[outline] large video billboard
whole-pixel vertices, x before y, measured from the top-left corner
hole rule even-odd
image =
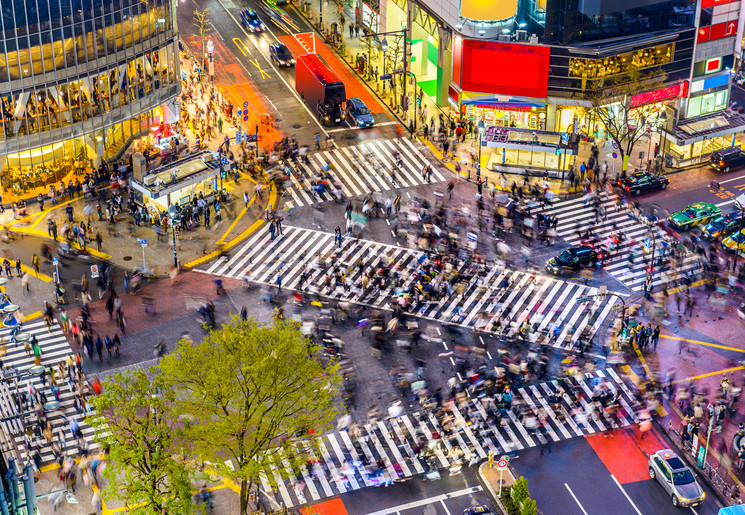
[[[485,93],[545,98],[547,93],[548,72],[550,48],[546,46],[465,40],[462,47],[461,67],[462,71],[462,90],[467,91]]]
[[[460,16],[467,19],[481,21],[496,21],[508,19],[516,15],[517,11],[517,0],[461,0]]]

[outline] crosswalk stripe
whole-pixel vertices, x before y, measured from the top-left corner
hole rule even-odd
[[[272,286],[281,273],[284,288],[297,289],[304,271],[307,277],[301,289],[343,301],[358,303],[377,308],[389,309],[399,298],[399,292],[411,287],[420,269],[420,261],[430,258],[420,251],[363,239],[344,239],[341,248],[337,248],[332,232],[288,226],[283,228],[284,234],[271,241],[267,231],[253,234],[229,260],[203,266],[201,271],[238,279],[247,278],[255,283]],[[490,268],[458,263],[459,275],[472,277],[460,294],[454,291],[439,298],[433,288],[429,301],[423,298],[413,316],[434,320],[448,321],[463,327],[491,332],[499,319],[505,332],[516,331],[521,324],[539,325],[531,338],[537,338],[556,324],[559,337],[551,344],[558,348],[571,348],[582,334],[594,335],[611,314],[611,308],[616,299],[612,297],[605,301],[596,300],[591,304],[576,303],[579,296],[597,293],[597,289],[574,282],[494,266]],[[377,266],[377,260],[387,264],[394,263],[405,284],[399,288],[394,280],[388,280],[379,288],[369,287],[365,292],[361,291],[362,275],[370,266]],[[343,284],[336,286],[336,271],[344,272]],[[362,271],[357,265],[360,259],[364,267]]]
[[[612,275],[620,282],[633,291],[640,291],[648,275],[645,259],[650,259],[650,255],[631,248],[628,242],[644,240],[653,232],[656,240],[656,258],[662,257],[663,242],[667,243],[667,237],[662,229],[656,225],[644,223],[631,217],[625,208],[618,209],[616,205],[616,194],[609,197],[601,195],[600,207],[606,214],[596,222],[593,202],[585,202],[585,198],[560,201],[543,210],[544,213],[557,216],[558,220],[556,234],[574,246],[581,243],[577,234],[577,229],[586,230],[590,227],[601,243],[608,242],[610,237],[621,232],[626,235],[626,241],[622,242],[611,254],[610,258],[603,265],[603,269]],[[668,283],[678,274],[697,272],[702,267],[699,258],[692,254],[684,254],[680,260],[679,266],[674,270],[670,268],[656,271],[652,282],[655,287]],[[638,254],[633,264],[628,260],[631,252]]]

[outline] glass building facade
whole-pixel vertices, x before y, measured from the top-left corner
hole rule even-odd
[[[174,121],[178,115],[176,100],[180,93],[179,57],[173,0],[1,0],[0,10],[0,111],[2,115],[0,135],[0,182],[4,191],[11,189],[17,195],[83,173],[88,168],[120,156],[130,142],[155,124]]]

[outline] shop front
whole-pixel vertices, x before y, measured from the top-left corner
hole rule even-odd
[[[507,97],[503,98],[491,95],[472,95],[464,94],[461,103],[461,116],[467,120],[471,120],[476,124],[483,119],[485,126],[494,126],[536,130],[542,131],[546,129],[546,105],[545,101],[534,99],[511,98]]]
[[[487,169],[497,172],[539,174],[547,173],[553,177],[564,178],[567,171],[574,167],[578,151],[578,145],[570,142],[560,133],[527,129],[495,126],[486,128],[481,142],[482,154],[484,155]]]
[[[190,203],[195,198],[203,198],[208,199],[220,189],[222,180],[221,171],[231,169],[232,161],[219,157],[216,152],[206,151],[197,155],[193,155],[152,171],[143,176],[138,174],[136,169],[131,184],[134,189],[142,195],[142,203],[152,212],[161,212],[166,210],[170,204],[183,205]]]
[[[722,111],[719,112],[679,122],[675,128],[674,132],[664,130],[665,144],[664,151],[668,158],[667,166],[679,168],[707,162],[714,151],[736,145],[736,133],[745,130],[745,115],[735,112]]]

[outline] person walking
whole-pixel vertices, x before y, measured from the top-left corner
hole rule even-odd
[[[341,229],[339,225],[337,225],[335,229],[335,242],[337,246],[337,247],[341,248],[342,244],[342,233]]]

